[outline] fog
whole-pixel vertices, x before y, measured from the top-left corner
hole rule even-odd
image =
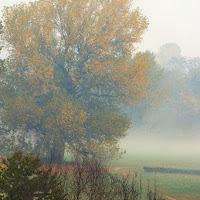
[[[199,38],[200,32],[200,20],[199,22],[200,16],[199,7],[200,3],[199,0],[150,0],[152,1],[146,0],[135,0],[136,4],[141,8],[144,14],[148,17],[149,21],[149,26],[148,30],[144,36],[142,46],[139,50],[144,50],[148,49],[156,52],[161,44],[163,44],[171,42],[178,43],[182,49],[183,56],[188,56],[192,57],[196,56],[200,56],[200,42]]]
[[[73,195],[67,199],[90,199],[107,198],[122,199],[118,194],[124,193],[123,199],[142,199],[143,191],[147,190],[148,199],[162,199],[166,197],[170,199],[180,199],[181,195],[188,200],[200,199],[199,187],[200,177],[200,37],[200,23],[199,0],[133,0],[133,6],[129,0],[85,0],[38,0],[39,3],[28,3],[36,0],[0,0],[0,168],[7,171],[17,168],[9,168],[13,163],[22,173],[28,170],[21,170],[23,166],[27,167],[24,160],[21,166],[20,161],[29,157],[19,158],[14,152],[18,151],[17,155],[34,153],[29,160],[33,160],[34,154],[41,159],[41,164],[46,164],[61,172],[59,176],[59,188],[55,187],[56,191],[74,191],[78,196]],[[1,162],[1,154],[7,156],[14,155],[14,159],[6,159],[11,162]],[[4,174],[7,182],[10,174],[0,170],[0,181]],[[11,7],[5,14],[5,21],[3,17],[3,9],[6,5]],[[54,178],[45,175],[54,186]],[[140,12],[135,11],[131,13],[130,8],[139,8]],[[54,195],[54,191],[50,187],[48,194]],[[21,2],[27,3],[19,6],[12,7]],[[0,189],[0,194],[10,196]],[[17,178],[26,176],[15,173]],[[18,190],[24,194],[24,187],[22,183],[23,188]],[[96,192],[106,191],[105,195]],[[44,194],[38,190],[35,194]],[[94,191],[95,195],[90,195],[90,191]],[[123,174],[119,179],[114,177]],[[116,193],[119,198],[112,197]],[[60,184],[62,179],[67,181]],[[6,187],[12,185],[8,182]]]
[[[166,135],[161,135],[150,133],[145,132],[141,132],[131,129],[128,133],[127,137],[121,141],[121,148],[125,149],[127,154],[143,156],[148,156],[146,155],[152,156],[173,157],[178,157],[188,159],[192,159],[198,161],[200,160],[200,137],[198,136],[193,137],[189,136],[177,136],[176,132],[175,134],[170,136]]]

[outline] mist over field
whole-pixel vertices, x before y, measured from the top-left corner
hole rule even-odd
[[[124,139],[121,142],[121,147],[126,150],[127,155],[128,154],[137,155],[156,156],[179,157],[188,159],[189,158],[193,159],[194,163],[196,161],[200,161],[200,136],[182,136],[174,132],[171,134],[162,134],[146,133],[141,131],[129,130],[128,132],[128,136]]]

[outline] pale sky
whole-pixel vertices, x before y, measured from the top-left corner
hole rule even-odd
[[[200,0],[135,0],[138,6],[142,9],[144,14],[148,17],[150,25],[146,33],[143,38],[143,42],[141,50],[149,49],[155,51],[157,51],[159,47],[163,44],[168,43],[172,43],[170,42],[176,43],[181,47],[183,56],[188,56],[192,57],[196,56],[200,57]]]
[[[177,43],[181,47],[183,56],[193,57],[197,56],[200,57],[200,4],[200,0],[134,0],[136,5],[140,7],[144,15],[148,17],[150,25],[149,25],[148,30],[144,35],[142,44],[138,44],[139,50],[150,50],[156,52],[160,46],[166,43]],[[31,0],[0,0],[0,10],[2,10],[3,6],[9,6],[21,2],[28,2]]]

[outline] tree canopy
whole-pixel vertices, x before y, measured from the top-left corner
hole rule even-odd
[[[2,108],[1,117],[4,124],[13,130],[34,130],[52,138],[59,138],[64,147],[66,142],[74,150],[100,153],[118,151],[117,141],[123,137],[130,124],[126,116],[119,112],[118,105],[126,102],[136,104],[147,94],[148,78],[146,74],[149,68],[150,57],[142,53],[138,53],[133,58],[134,44],[141,41],[142,35],[148,26],[147,18],[142,15],[139,9],[132,9],[131,0],[73,0],[41,0],[26,4],[22,3],[5,9],[4,16],[5,41],[9,44],[10,56],[7,62],[7,75],[12,77],[13,96],[7,98]]]

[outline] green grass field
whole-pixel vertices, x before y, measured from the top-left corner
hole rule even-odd
[[[110,163],[111,166],[115,166],[121,167],[120,171],[124,171],[137,172],[141,175],[143,184],[145,187],[148,183],[148,181],[153,188],[155,183],[161,194],[180,200],[200,200],[200,176],[193,175],[177,174],[167,174],[155,173],[145,172],[143,169],[144,166],[150,166],[161,167],[181,169],[191,169],[200,170],[200,158],[179,156],[171,156],[149,155],[143,155],[145,154],[138,155],[130,154],[126,154],[122,159],[114,161]]]

